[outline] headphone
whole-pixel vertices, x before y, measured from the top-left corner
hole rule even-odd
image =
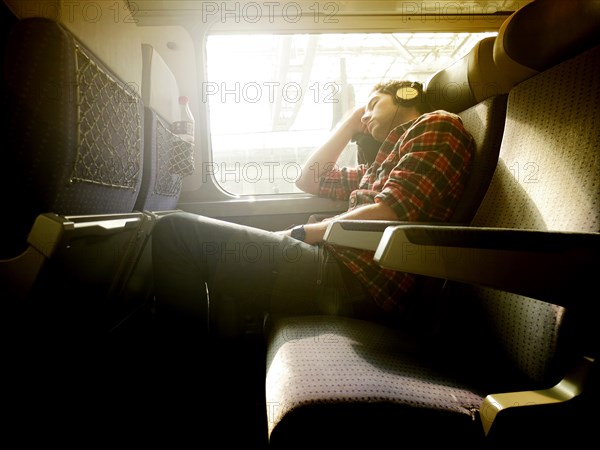
[[[396,90],[396,98],[399,104],[406,107],[415,105],[423,91],[422,84],[415,82],[413,82],[409,85],[402,86]]]
[[[406,84],[403,82],[401,86],[396,90],[395,97],[395,102],[397,106],[396,112],[393,117],[388,130],[388,135],[391,130],[393,126],[394,121],[397,117],[400,106],[407,107],[415,106],[420,99],[423,92],[423,87],[421,83],[415,82],[411,82],[410,84]]]

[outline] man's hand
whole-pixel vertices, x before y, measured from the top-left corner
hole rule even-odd
[[[314,152],[304,164],[300,176],[296,181],[296,186],[301,190],[307,193],[313,194],[317,194],[319,190],[319,180],[321,176],[333,167],[344,149],[355,134],[367,132],[365,124],[362,123],[361,119],[365,111],[365,106],[354,109],[350,115],[346,117],[324,144]]]
[[[359,133],[368,134],[366,124],[362,122],[362,118],[365,113],[365,106],[361,106],[354,109],[350,115],[348,116],[344,122],[347,123],[348,127],[353,131],[352,136]]]
[[[396,213],[386,204],[382,202],[363,206],[323,221],[304,225],[304,229],[306,234],[305,242],[312,245],[318,244],[322,242],[329,223],[336,220],[398,220]],[[290,229],[275,232],[276,234],[286,236],[291,236],[291,229]]]
[[[328,225],[327,221],[323,222],[319,222],[304,225],[305,237],[304,242],[308,244],[315,245],[323,241],[323,238]],[[291,229],[287,229],[285,230],[278,231],[274,233],[282,236],[291,236]]]

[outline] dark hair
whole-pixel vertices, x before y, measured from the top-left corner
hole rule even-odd
[[[432,111],[432,108],[427,101],[426,97],[423,92],[423,85],[418,82],[407,81],[405,80],[401,81],[391,80],[393,81],[381,82],[375,85],[372,92],[378,92],[387,94],[391,96],[395,104],[402,106],[414,106],[420,114]],[[396,93],[403,88],[411,88],[417,91],[418,95],[416,98],[407,100],[400,98]]]

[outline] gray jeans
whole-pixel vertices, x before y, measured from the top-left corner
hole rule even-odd
[[[326,314],[356,315],[360,311],[372,308],[374,304],[362,286],[340,262],[323,246],[310,245],[285,236],[258,229],[187,213],[175,213],[160,218],[154,229],[152,241],[155,290],[159,314],[176,320],[178,330],[183,322],[207,330],[212,327],[217,333],[227,335],[239,332],[240,328],[260,328],[265,314],[289,315]]]

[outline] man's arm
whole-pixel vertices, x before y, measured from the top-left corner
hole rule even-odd
[[[319,180],[321,176],[329,171],[334,167],[335,163],[348,143],[356,133],[365,132],[365,125],[361,122],[361,118],[364,114],[364,107],[359,107],[353,111],[351,115],[346,118],[325,143],[310,156],[303,167],[300,176],[295,183],[298,188],[307,193],[318,195],[319,189]]]
[[[331,219],[340,220],[399,220],[393,209],[384,203],[376,203],[374,204],[366,205],[336,216]],[[304,242],[314,245],[322,242],[328,225],[328,221],[321,222],[304,225],[306,236]],[[284,230],[276,233],[291,236],[291,230]]]

